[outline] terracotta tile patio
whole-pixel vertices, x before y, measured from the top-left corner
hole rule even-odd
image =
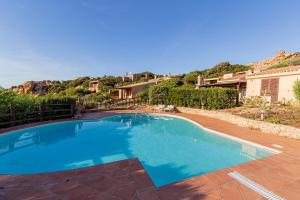
[[[61,200],[85,199],[106,200],[114,199],[123,200],[167,200],[182,199],[186,200],[211,199],[227,199],[232,200],[239,199],[248,200],[263,199],[263,197],[239,183],[227,175],[227,172],[236,171],[267,188],[276,194],[288,199],[296,200],[300,199],[300,141],[257,132],[246,128],[242,128],[224,121],[191,114],[176,113],[175,115],[182,116],[193,120],[203,125],[208,128],[215,130],[273,148],[273,144],[282,145],[281,153],[265,158],[257,160],[198,176],[179,182],[156,188],[143,168],[138,159],[130,159],[107,164],[67,171],[54,173],[30,175],[0,175],[0,200],[31,200],[38,199]],[[124,111],[115,111],[87,114],[85,119],[94,119],[117,114],[131,112],[130,110]],[[19,129],[25,126],[21,126],[9,130]],[[33,126],[37,124],[26,125],[26,127]],[[6,130],[1,130],[0,133],[8,131]]]

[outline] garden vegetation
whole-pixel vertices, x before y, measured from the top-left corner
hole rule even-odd
[[[195,88],[192,88],[185,85],[180,85],[183,83],[177,79],[171,79],[171,80],[155,85],[151,86],[148,90],[148,94],[149,102],[154,105],[159,104],[170,104],[178,106],[197,108],[208,109],[222,109],[235,107],[237,104],[236,100],[238,94],[235,89],[227,88],[204,88],[196,90]]]
[[[299,101],[300,101],[300,81],[298,80],[294,83],[293,88],[293,90],[295,98]]]
[[[9,110],[11,106],[18,108],[18,111],[27,112],[29,112],[37,109],[37,105],[46,104],[68,104],[73,103],[75,102],[75,98],[70,96],[60,96],[52,95],[38,96],[34,96],[26,94],[18,94],[12,91],[3,89],[4,88],[0,88],[0,113],[7,113]]]

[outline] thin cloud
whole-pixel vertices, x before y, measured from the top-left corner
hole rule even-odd
[[[74,73],[74,69],[64,66],[64,64],[54,59],[37,53],[32,51],[28,51],[22,53],[6,55],[0,55],[0,68],[1,74],[0,85],[3,87],[9,87],[13,85],[17,85],[22,83],[28,80],[43,80],[47,79],[54,80],[61,80],[67,77],[73,78],[72,74]]]

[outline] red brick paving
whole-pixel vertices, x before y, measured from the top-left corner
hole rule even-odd
[[[187,200],[210,199],[243,200],[264,199],[260,195],[242,185],[227,175],[227,173],[234,170],[247,177],[286,199],[300,199],[300,141],[262,133],[245,128],[238,127],[227,122],[197,115],[191,114],[176,113],[175,115],[182,116],[193,120],[203,125],[208,128],[270,147],[274,144],[283,145],[282,153],[265,158],[249,162],[185,180],[158,188],[155,187],[140,163],[137,159],[132,159],[85,168],[61,172],[31,175],[0,175],[0,200],[12,199],[15,200],[28,200],[43,199],[60,200],[86,199],[107,200],[111,199],[124,200],[166,200],[183,199]],[[112,112],[91,113],[86,116],[86,119],[92,119],[133,111],[110,111]],[[22,128],[22,126],[10,130]],[[37,124],[26,125],[33,126]]]

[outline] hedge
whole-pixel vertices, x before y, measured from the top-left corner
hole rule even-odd
[[[66,104],[75,103],[76,99],[73,97],[47,95],[42,97],[37,97],[25,94],[18,94],[8,90],[0,89],[0,113],[8,113],[9,111],[9,106],[13,106],[18,109],[16,110],[19,112],[28,112],[35,111],[38,109],[38,105],[41,104]]]
[[[175,88],[161,87],[155,87],[150,89],[149,94],[150,104],[170,104],[178,106],[197,108],[210,109],[223,109],[228,108],[235,107],[237,104],[236,100],[238,95],[237,90],[229,88],[202,88],[198,90],[194,89],[188,89],[179,87]]]

